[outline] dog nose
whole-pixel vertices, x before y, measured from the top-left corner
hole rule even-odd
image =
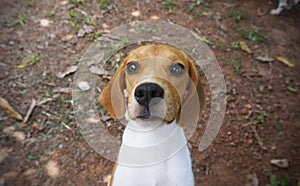
[[[158,85],[154,83],[145,83],[140,85],[136,88],[135,93],[135,95],[134,93],[135,98],[140,105],[146,105],[148,106],[151,99],[155,98],[155,97],[159,98],[163,98],[164,94],[164,90]]]

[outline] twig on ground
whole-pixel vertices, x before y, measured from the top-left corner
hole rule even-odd
[[[257,132],[255,128],[255,126],[251,125],[249,125],[254,134],[255,137],[258,142],[258,143],[261,149],[262,148],[264,150],[269,150],[267,148],[263,143]]]
[[[35,99],[34,100],[33,98],[30,106],[26,114],[26,115],[21,124],[21,126],[25,126],[26,124],[26,123],[31,115],[35,107],[36,107],[36,103],[37,103]]]
[[[246,127],[251,125],[252,126],[257,124],[259,122],[255,121],[252,121],[248,122],[244,124],[243,123],[241,127]]]
[[[63,122],[60,123],[67,129],[73,131],[73,129],[69,126]]]

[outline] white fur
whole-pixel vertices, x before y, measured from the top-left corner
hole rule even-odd
[[[154,122],[151,123],[147,122],[138,122],[129,120],[123,135],[123,139],[119,155],[119,162],[113,176],[113,186],[194,186],[194,180],[190,155],[187,145],[187,141],[185,137],[183,129],[177,125],[175,121],[168,125],[164,123]],[[124,150],[127,146],[134,147],[138,149],[145,148],[145,151],[141,152],[141,154],[137,154],[131,151]],[[151,159],[158,160],[158,162],[154,161],[152,163]],[[150,151],[147,151],[148,147],[150,147]],[[164,144],[163,145],[159,147],[160,144]],[[132,163],[126,163],[127,161]],[[147,165],[143,165],[144,162]]]
[[[285,9],[290,9],[291,7],[299,2],[299,0],[293,0],[293,2],[289,4],[288,5],[288,0],[279,0],[278,7],[275,9],[271,10],[270,14],[273,15],[278,15]]]

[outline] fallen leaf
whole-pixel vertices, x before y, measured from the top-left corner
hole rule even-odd
[[[0,165],[8,156],[7,149],[6,148],[2,148],[0,151]]]
[[[45,27],[49,27],[52,22],[53,21],[51,21],[47,19],[41,19],[40,22],[40,26]]]
[[[54,178],[59,176],[60,172],[60,170],[58,166],[57,162],[56,162],[52,160],[50,160],[46,165],[45,167],[49,176]]]
[[[93,26],[85,25],[83,25],[83,28],[86,33],[90,33],[93,32],[94,28]]]
[[[26,64],[19,64],[18,63],[17,68],[24,68],[28,65]]]
[[[8,134],[11,133],[16,130],[16,127],[12,126],[7,126],[6,128],[5,126],[3,130],[2,130],[4,134]]]
[[[196,38],[197,39],[200,41],[205,43],[206,44],[211,45],[214,43],[204,37],[199,36],[199,35],[194,32],[192,32],[193,34]]]
[[[10,105],[5,99],[0,96],[0,109],[4,111],[9,117],[14,118],[18,120],[23,120],[23,117],[11,106]]]
[[[288,160],[286,159],[273,159],[269,162],[272,164],[280,168],[287,168],[288,166]]]
[[[99,75],[108,75],[109,74],[108,71],[105,70],[102,66],[100,67],[94,65],[89,68],[89,69],[91,73]]]
[[[84,81],[80,81],[77,85],[80,90],[82,91],[86,91],[90,89],[90,87],[88,83],[89,82]]]
[[[68,4],[69,1],[67,0],[63,0],[62,2],[61,0],[59,4],[62,6],[66,6],[64,5]]]
[[[265,87],[264,85],[259,85],[259,91],[262,92],[264,91]]]
[[[65,35],[62,39],[64,41],[68,41],[74,38],[74,35],[70,34]]]
[[[86,33],[87,32],[83,29],[81,27],[77,34],[78,37],[83,37]]]
[[[296,93],[298,91],[297,87],[289,86],[288,85],[288,90],[294,93]]]
[[[290,67],[294,67],[296,65],[294,64],[286,59],[286,58],[278,56],[275,58],[280,62]]]
[[[17,132],[13,132],[12,136],[18,141],[20,142],[24,140],[25,140],[26,136],[24,132],[20,131],[15,131]]]
[[[135,17],[139,17],[141,13],[139,12],[141,11],[138,10],[134,11],[130,14]]]
[[[40,131],[43,131],[45,128],[39,124],[35,122],[32,124],[32,127]]]
[[[3,174],[2,175],[1,177],[5,179],[10,179],[11,180],[15,179],[18,175],[18,172],[16,171],[9,171],[11,172],[7,172]]]
[[[103,29],[108,29],[109,27],[107,23],[103,23],[102,26]]]
[[[55,93],[71,93],[73,89],[72,87],[64,87],[62,88],[57,88],[52,91]]]
[[[27,169],[24,173],[23,172],[24,176],[29,176],[33,175],[36,171],[37,170],[33,168],[29,168],[31,169]]]
[[[59,78],[64,78],[65,76],[77,71],[78,70],[78,66],[69,66],[65,71],[57,73],[56,76]]]
[[[250,54],[252,53],[252,52],[248,46],[247,45],[245,41],[244,43],[244,41],[240,39],[239,42],[239,44],[242,50]]]
[[[54,94],[52,98],[44,98],[38,102],[37,101],[36,106],[40,106],[48,102],[52,101],[60,96],[58,95],[60,94],[55,94],[55,96]]]
[[[151,15],[149,19],[153,20],[157,20],[161,18],[160,17],[156,15],[152,15],[152,17]]]
[[[97,118],[89,118],[88,117],[87,122],[92,123],[98,123],[100,120]],[[100,119],[101,119],[101,118],[100,117]]]
[[[252,174],[248,174],[247,177],[247,181],[246,186],[259,186],[259,181],[257,177],[256,173]]]
[[[100,119],[105,122],[106,121],[111,120],[109,119],[113,119],[108,115],[103,115],[105,116],[101,116]]]
[[[274,61],[274,58],[266,56],[259,56],[255,57],[255,59],[261,62],[270,62]]]

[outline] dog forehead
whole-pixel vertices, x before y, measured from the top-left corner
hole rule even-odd
[[[128,60],[133,59],[138,61],[140,59],[153,57],[154,58],[158,57],[165,58],[170,61],[175,62],[181,62],[185,64],[187,61],[186,62],[186,57],[184,53],[178,49],[174,47],[167,45],[144,45],[146,46],[142,46],[134,50],[128,55]]]

